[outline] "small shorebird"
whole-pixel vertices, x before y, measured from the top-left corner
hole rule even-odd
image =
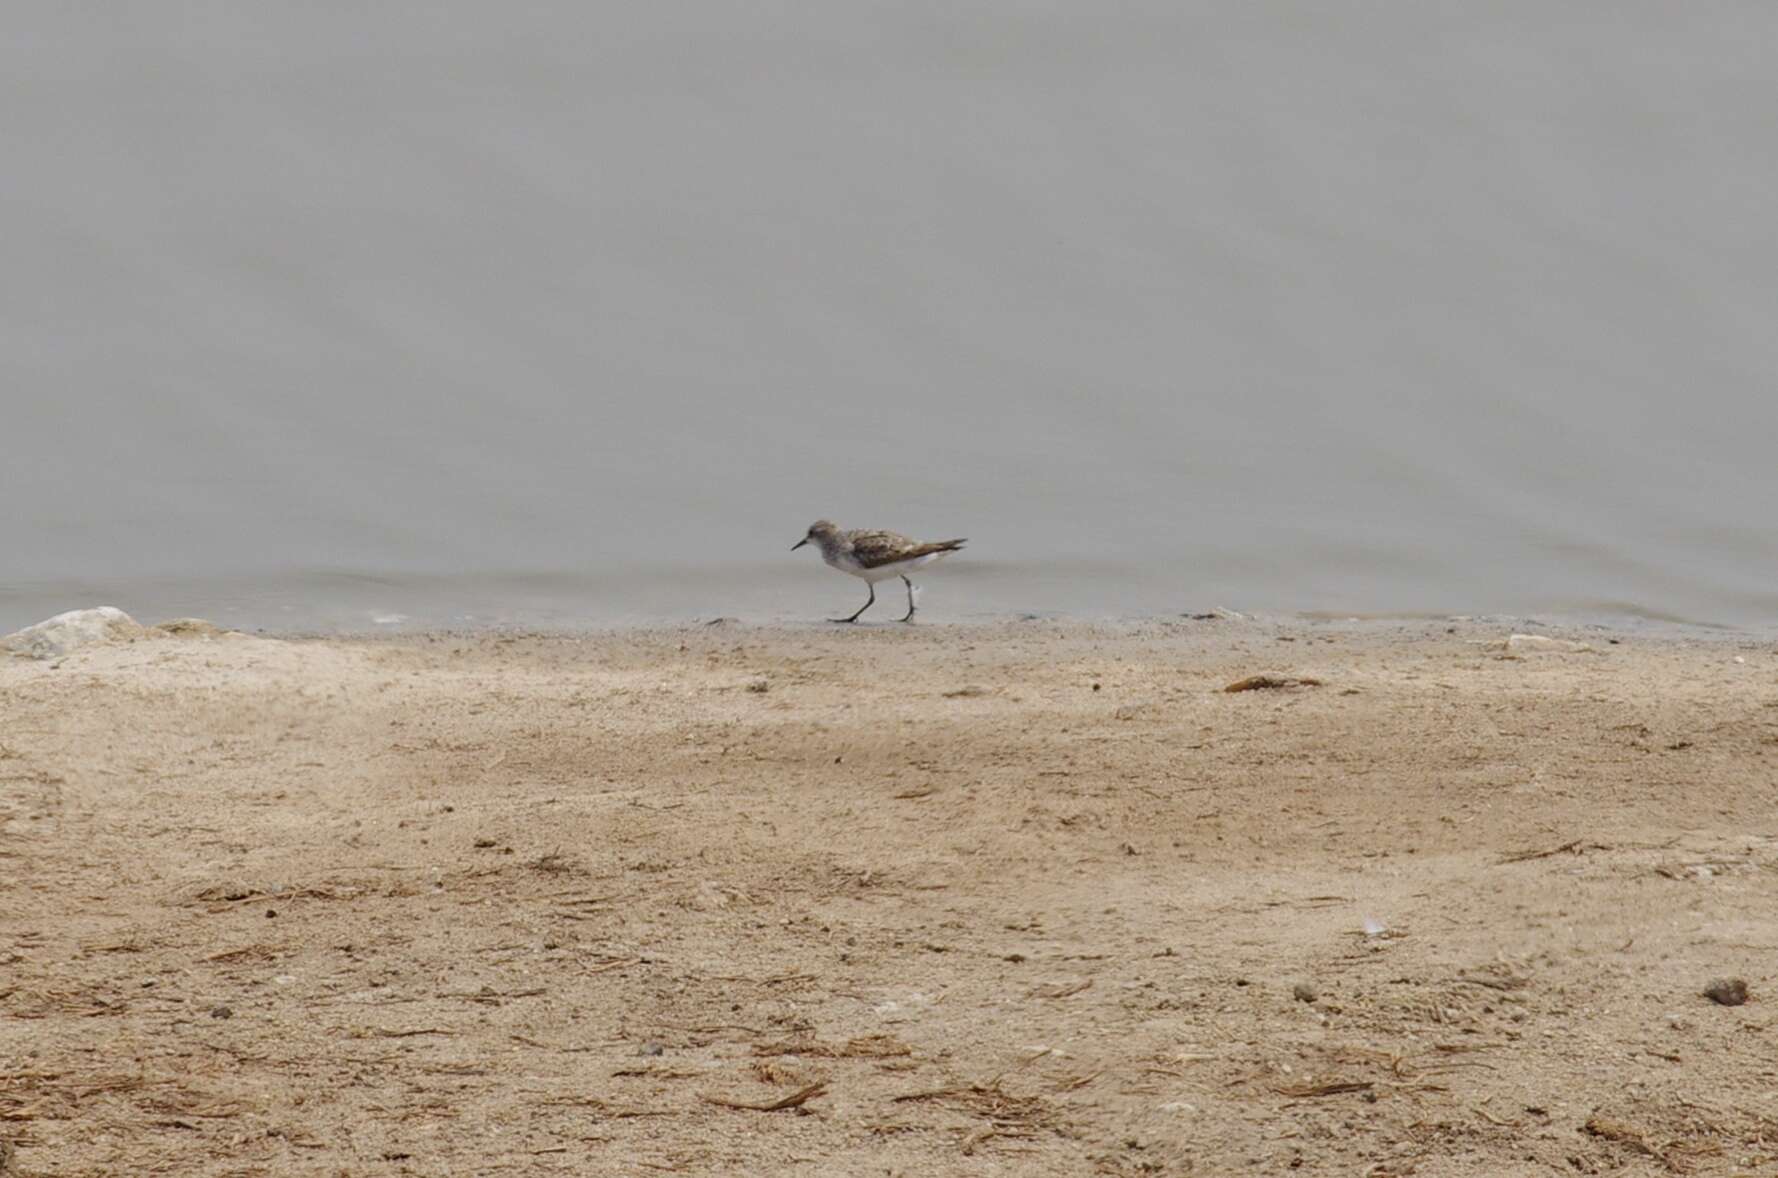
[[[849,617],[832,621],[853,624],[874,602],[874,583],[900,575],[908,590],[908,612],[900,621],[910,622],[915,614],[914,586],[907,573],[934,563],[963,546],[965,539],[921,543],[891,531],[869,530],[843,531],[830,521],[820,520],[811,525],[803,539],[793,546],[792,551],[812,542],[820,547],[824,562],[833,568],[865,580],[869,586],[870,595],[865,605]]]

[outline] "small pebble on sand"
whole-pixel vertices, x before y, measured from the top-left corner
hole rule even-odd
[[[1712,981],[1703,991],[1704,995],[1719,1005],[1730,1006],[1738,1006],[1748,1002],[1748,987],[1744,979],[1737,978],[1719,978]]]

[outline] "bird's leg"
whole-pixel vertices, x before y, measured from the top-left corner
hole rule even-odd
[[[866,603],[855,613],[849,617],[842,619],[831,619],[837,623],[855,623],[858,619],[874,602],[874,583],[867,582],[869,589],[869,597]]]
[[[908,613],[900,620],[904,622],[911,622],[915,615],[916,610],[914,594],[915,588],[912,582],[906,576],[902,575],[903,580],[907,587],[908,595]]]

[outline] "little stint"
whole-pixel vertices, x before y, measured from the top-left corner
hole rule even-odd
[[[812,542],[819,546],[824,562],[831,567],[867,581],[870,596],[865,604],[850,617],[830,620],[841,623],[854,623],[874,602],[874,586],[876,582],[900,575],[908,590],[908,612],[900,621],[911,622],[915,615],[915,586],[906,574],[934,563],[963,546],[965,539],[921,543],[895,532],[876,530],[843,531],[825,518],[810,526],[804,538],[792,547],[792,551]]]

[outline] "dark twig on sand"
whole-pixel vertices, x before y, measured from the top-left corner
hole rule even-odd
[[[1278,690],[1299,687],[1312,687],[1321,685],[1323,681],[1312,677],[1298,677],[1267,674],[1259,674],[1242,679],[1230,684],[1222,690],[1226,693],[1237,693],[1258,690]]]
[[[709,1103],[732,1109],[762,1112],[774,1112],[800,1107],[810,1100],[826,1093],[827,1086],[826,1082],[817,1082],[806,1087],[779,1100],[767,1103],[737,1102],[705,1094],[702,1099]]]
[[[1274,1087],[1273,1092],[1292,1098],[1316,1098],[1340,1094],[1370,1091],[1374,1086],[1372,1082],[1358,1082],[1337,1082],[1289,1087]]]
[[[1583,846],[1583,840],[1576,839],[1555,847],[1546,849],[1518,852],[1507,856],[1497,861],[1499,865],[1509,864],[1545,858],[1565,853],[1579,854],[1587,848]]]

